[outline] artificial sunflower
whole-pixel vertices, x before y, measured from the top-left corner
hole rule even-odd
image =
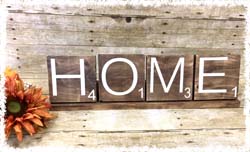
[[[35,134],[39,127],[46,127],[45,122],[48,120],[53,118],[53,115],[49,113],[50,104],[46,101],[48,97],[42,95],[42,89],[34,87],[35,86],[24,87],[24,83],[16,72],[7,67],[4,73],[6,79],[5,84],[5,89],[6,87],[5,93],[7,98],[6,103],[6,109],[7,111],[5,117],[5,131],[7,140],[13,129],[16,134],[18,141],[22,142],[23,136],[23,130],[25,130],[31,135]]]

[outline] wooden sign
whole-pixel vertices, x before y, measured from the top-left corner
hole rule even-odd
[[[49,80],[50,100],[52,103],[75,102],[94,102],[97,100],[96,95],[96,68],[95,56],[49,56],[47,58],[48,68]]]
[[[51,56],[47,57],[49,78],[50,100],[54,106],[64,105],[74,107],[78,109],[82,107],[93,109],[108,109],[124,107],[157,108],[167,107],[168,108],[181,108],[185,107],[189,108],[228,107],[238,107],[239,103],[237,100],[240,65],[240,55],[174,55],[150,55],[146,56],[142,55],[108,54],[98,54],[99,82],[96,78],[96,65],[95,56]]]
[[[145,55],[110,55],[105,54],[105,55],[98,55],[99,67],[99,77],[100,81],[99,86],[99,100],[104,102],[107,101],[144,101],[145,94],[144,91],[144,84],[145,80],[144,75],[144,71]]]
[[[180,56],[147,56],[147,78],[146,83],[147,81],[146,87],[147,85],[147,101],[169,101],[188,100],[192,100],[193,94],[193,68],[194,64],[193,60],[194,56],[192,55],[187,55],[183,56],[179,55]]]
[[[238,88],[239,79],[240,63],[240,55],[228,55],[214,56],[196,55],[196,59],[195,80],[195,92],[194,99],[197,100],[201,100],[224,99],[235,99],[237,98]]]

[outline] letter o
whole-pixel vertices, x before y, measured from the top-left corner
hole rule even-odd
[[[135,89],[138,79],[138,75],[136,67],[133,62],[125,58],[114,58],[110,60],[104,64],[101,75],[103,87],[104,87],[106,91],[113,95],[119,96],[126,95],[133,91]],[[122,62],[126,63],[131,67],[133,74],[133,81],[131,86],[128,90],[121,92],[114,91],[111,89],[110,88],[107,83],[106,76],[106,74],[108,67],[112,64],[116,62]]]

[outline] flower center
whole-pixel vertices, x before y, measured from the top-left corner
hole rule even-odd
[[[21,110],[21,106],[20,102],[12,100],[13,101],[8,101],[7,108],[7,110],[11,113],[16,114],[20,112]]]
[[[7,115],[12,115],[16,117],[18,117],[22,116],[25,112],[27,108],[27,103],[25,102],[20,102],[17,98],[10,96],[8,97],[7,98],[6,107],[7,111]]]

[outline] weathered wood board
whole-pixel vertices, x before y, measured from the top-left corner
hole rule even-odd
[[[89,111],[66,111],[53,112],[58,114],[58,118],[48,124],[48,128],[31,137],[29,135],[25,135],[23,143],[18,143],[16,139],[12,136],[10,141],[7,142],[12,146],[21,147],[30,147],[39,145],[42,146],[71,146],[91,148],[103,148],[113,146],[121,147],[146,146],[160,148],[195,147],[212,146],[234,146],[244,146],[245,142],[245,118],[243,114],[243,109],[239,108],[235,108],[231,109],[189,109],[135,110],[119,110],[97,111],[93,110]]]
[[[48,73],[50,92],[50,99],[52,103],[83,102],[96,102],[96,90],[97,92],[96,85],[96,60],[95,56],[48,56],[47,60],[48,66]]]
[[[144,73],[145,65],[145,55],[113,55],[101,54],[98,55],[99,67],[99,80],[100,78],[99,85],[99,101],[126,101],[145,101],[145,71]]]
[[[239,72],[240,66],[240,56],[238,55],[232,55],[228,54],[230,55],[205,56],[207,55],[196,55],[196,59],[195,82],[195,90],[194,99],[197,100],[201,100],[224,99],[236,99],[238,95]]]
[[[147,92],[146,97],[147,95],[147,101],[168,101],[189,100],[193,100],[193,74],[194,62],[193,60],[194,56],[192,55],[165,56],[151,56],[147,56],[147,65],[146,70],[147,68],[146,74],[147,72],[146,82]]]

